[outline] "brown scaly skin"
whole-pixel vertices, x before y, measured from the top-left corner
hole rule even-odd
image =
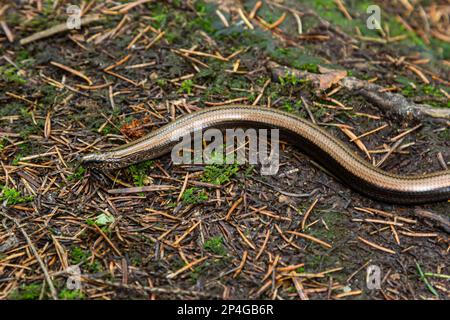
[[[170,152],[173,146],[178,143],[181,137],[187,134],[191,134],[197,129],[242,127],[265,128],[278,128],[283,136],[288,138],[304,152],[313,158],[346,184],[357,191],[377,200],[390,203],[409,204],[409,205],[450,200],[450,170],[420,175],[402,176],[383,171],[364,160],[357,155],[342,142],[323,129],[303,119],[288,113],[274,109],[240,105],[229,105],[201,110],[184,116],[135,141],[107,151],[85,155],[81,160],[82,164],[86,167],[105,169],[113,169],[125,167],[138,162],[159,157]]]

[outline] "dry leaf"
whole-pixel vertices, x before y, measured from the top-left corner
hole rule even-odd
[[[141,137],[145,135],[146,134],[146,130],[144,129],[144,125],[150,122],[150,117],[146,116],[145,118],[141,120],[133,119],[130,124],[126,124],[122,125],[120,129],[121,133],[125,135],[130,138],[136,139]]]
[[[343,70],[336,70],[330,69],[320,66],[319,67],[319,71],[321,74],[316,76],[319,82],[319,87],[321,90],[325,90],[329,88],[334,84],[338,83],[339,81],[347,76],[347,71]]]

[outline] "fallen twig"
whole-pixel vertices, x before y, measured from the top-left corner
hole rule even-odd
[[[23,45],[39,40],[49,37],[53,35],[71,30],[68,25],[67,23],[61,23],[43,31],[38,32],[30,36],[20,40],[20,44]],[[102,16],[98,15],[91,15],[83,18],[81,18],[80,23],[81,26],[89,24],[98,21],[102,19]]]
[[[420,120],[428,119],[434,121],[450,124],[450,108],[435,108],[425,104],[417,104],[413,102],[409,102],[404,96],[386,91],[382,92],[383,87],[354,77],[343,77],[339,80],[341,85],[355,95],[361,95],[369,101],[374,104],[387,114],[395,117],[399,117],[407,119]],[[288,73],[300,78],[308,79],[317,85],[323,75],[295,69],[282,66],[274,62],[270,61],[267,66],[271,70],[273,79],[277,82],[280,77],[284,77]]]

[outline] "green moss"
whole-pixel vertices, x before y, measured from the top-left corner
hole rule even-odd
[[[19,70],[17,70],[14,66],[10,66],[4,65],[6,66],[0,66],[0,74],[2,79],[6,82],[11,84],[22,85],[26,84],[28,82],[27,81],[23,76],[19,74]]]
[[[44,0],[42,3],[42,10],[30,20],[29,20],[24,23],[25,26],[31,28],[36,31],[47,29],[58,24],[67,21],[67,15],[56,16],[53,9],[54,1],[52,0]]]
[[[38,119],[37,122],[38,125],[37,126],[33,124],[29,125],[24,125],[20,132],[19,133],[22,139],[26,140],[28,139],[30,135],[36,134],[40,133],[39,132],[43,127],[43,121],[42,119]],[[21,149],[21,156],[25,156],[26,155],[22,147]]]
[[[29,69],[36,61],[31,57],[29,52],[23,49],[16,53],[15,62],[16,66],[10,65],[6,65],[0,66],[0,75],[3,80],[8,83],[13,84],[19,85],[23,85],[27,83],[27,79],[25,79],[23,73],[22,69]]]
[[[197,266],[193,268],[193,272],[192,270],[189,275],[192,282],[192,283],[196,283],[198,280],[200,276],[202,271],[203,271],[203,268],[199,266]]]
[[[9,188],[4,186],[0,186],[0,192],[1,190],[0,198],[0,202],[6,201],[7,206],[8,205],[14,205],[24,203],[26,203],[31,201],[35,198],[32,196],[22,196],[21,192],[13,188]]]
[[[61,100],[61,96],[58,93],[57,88],[51,85],[45,85],[40,88],[40,93],[41,97],[39,101],[41,106],[45,106],[44,107],[53,105]]]
[[[281,109],[288,112],[293,113],[300,113],[301,111],[302,101],[300,100],[298,100],[294,102],[289,100],[285,100],[282,105]]]
[[[102,219],[97,219],[100,217],[96,217],[96,219],[94,220],[90,218],[87,218],[86,221],[85,221],[87,225],[91,226],[95,226],[100,227],[100,228],[104,233],[108,235],[111,234],[111,230],[108,225],[103,222]]]
[[[318,227],[312,227],[307,230],[311,235],[325,241],[331,242],[335,239],[345,234],[345,229],[341,228],[341,224],[344,219],[342,213],[330,211],[318,210],[322,218],[328,226],[328,231],[324,226]]]
[[[324,107],[322,107],[318,106],[313,112],[315,118],[318,119],[319,119],[326,115],[326,114],[328,110]]]
[[[446,91],[446,88],[429,84],[417,84],[413,85],[413,82],[409,81],[409,79],[402,77],[395,80],[399,83],[403,84],[401,91],[402,95],[409,98],[420,97],[430,97],[430,99],[422,100],[422,102],[430,105],[434,107],[444,108],[445,107],[450,107],[450,101],[444,102],[440,102],[443,100],[446,98],[445,94],[441,92],[441,89]],[[437,102],[439,98],[441,101]],[[433,98],[438,98],[434,100]]]
[[[280,76],[278,80],[281,85],[284,86],[288,84],[295,86],[299,81],[295,74],[289,72],[285,72],[287,73],[283,76]]]
[[[82,300],[85,298],[83,293],[79,290],[74,290],[64,289],[59,292],[59,298],[62,300]]]
[[[10,10],[9,9],[8,14],[5,14],[4,17],[6,20],[7,24],[11,27],[17,26],[22,23],[23,19],[21,15],[18,12]]]
[[[148,178],[148,174],[149,170],[153,167],[154,162],[152,160],[149,160],[142,162],[131,166],[127,168],[128,173],[132,176],[135,186],[144,186]]]
[[[236,163],[232,164],[212,164],[206,166],[203,174],[202,181],[218,185],[222,185],[229,182],[236,174],[239,170],[239,165]]]
[[[23,284],[17,289],[12,292],[8,297],[8,299],[15,300],[35,300],[39,299],[42,289],[42,285],[38,283],[33,283],[27,285]]]
[[[163,89],[168,85],[168,81],[165,79],[157,79],[156,82],[157,85]]]
[[[423,93],[431,96],[438,97],[444,97],[444,94],[436,87],[430,84],[427,84],[422,87],[422,89]]]
[[[87,250],[83,250],[83,249],[77,246],[73,246],[71,247],[70,256],[70,260],[71,264],[76,265],[83,265],[89,259],[91,255]],[[103,268],[100,262],[96,260],[92,261],[94,262],[88,264],[85,266],[86,270],[92,273],[100,272]]]
[[[30,52],[24,49],[22,49],[16,53],[16,59],[15,57],[16,63],[19,67],[24,69],[28,69],[34,65],[35,63],[35,59],[31,56]]]
[[[21,111],[21,110],[25,109],[26,111],[26,108],[24,104],[17,102],[13,102],[2,106],[0,109],[0,117],[15,115],[19,114]]]
[[[300,64],[298,67],[298,69],[307,71],[313,73],[319,73],[319,68],[318,64],[312,63],[303,63],[305,64]]]
[[[446,129],[438,133],[439,138],[443,139],[445,141],[450,141],[450,129]]]
[[[78,167],[76,171],[72,174],[67,177],[68,180],[70,181],[74,180],[77,181],[84,177],[85,173],[86,173],[86,169],[85,168],[80,166],[81,167]]]
[[[193,187],[185,190],[182,197],[182,202],[185,204],[197,204],[202,203],[208,200],[208,196],[206,192],[205,191],[195,187]]]
[[[151,12],[151,25],[156,29],[162,29],[166,30],[169,19],[170,13],[170,8],[169,8],[162,3],[160,2],[149,2],[151,3],[146,3],[145,6],[146,6],[148,11]]]
[[[91,273],[97,273],[102,271],[103,270],[103,266],[101,264],[98,260],[94,260],[93,262],[88,264],[86,267],[87,271]]]
[[[299,48],[290,47],[282,48],[284,47],[279,47],[273,50],[269,46],[268,54],[273,60],[283,65],[290,66],[300,70],[304,70],[315,73],[318,73],[318,64],[326,65],[323,60],[317,57],[308,54],[303,51],[297,49]]]
[[[119,134],[120,132],[116,127],[110,124],[104,125],[100,133],[103,135],[114,134]],[[96,131],[98,129],[93,128],[92,129]]]
[[[215,6],[206,4],[204,1],[195,1],[194,7],[196,8],[197,17],[191,20],[188,24],[188,28],[195,30],[202,30],[210,34],[212,34],[216,30],[214,26],[214,21],[213,19],[214,15],[213,11]]]
[[[190,79],[186,80],[184,80],[181,84],[181,86],[179,90],[177,91],[180,93],[185,93],[189,95],[192,93],[193,85],[194,87],[194,82]]]
[[[221,236],[217,236],[209,239],[204,243],[204,249],[214,254],[224,256],[227,254],[226,250],[223,243],[223,239]]]
[[[89,257],[90,256],[89,253],[78,246],[72,246],[70,253],[70,263],[76,265],[85,262]]]
[[[404,87],[403,87],[401,91],[401,94],[406,97],[411,97],[415,95],[416,95],[417,91],[412,85],[408,85]]]

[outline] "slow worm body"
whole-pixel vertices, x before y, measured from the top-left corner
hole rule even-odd
[[[343,182],[355,190],[372,198],[388,203],[415,204],[443,201],[450,199],[450,170],[420,175],[402,176],[384,171],[374,166],[361,158],[342,142],[323,129],[295,115],[274,109],[239,105],[230,105],[218,107],[209,108],[186,115],[166,125],[135,141],[104,152],[99,152],[86,155],[80,160],[85,167],[108,169],[122,168],[138,162],[159,157],[170,152],[183,136],[190,134],[199,129],[242,127],[265,128],[278,128],[282,136],[293,143],[309,156],[313,158]]]

